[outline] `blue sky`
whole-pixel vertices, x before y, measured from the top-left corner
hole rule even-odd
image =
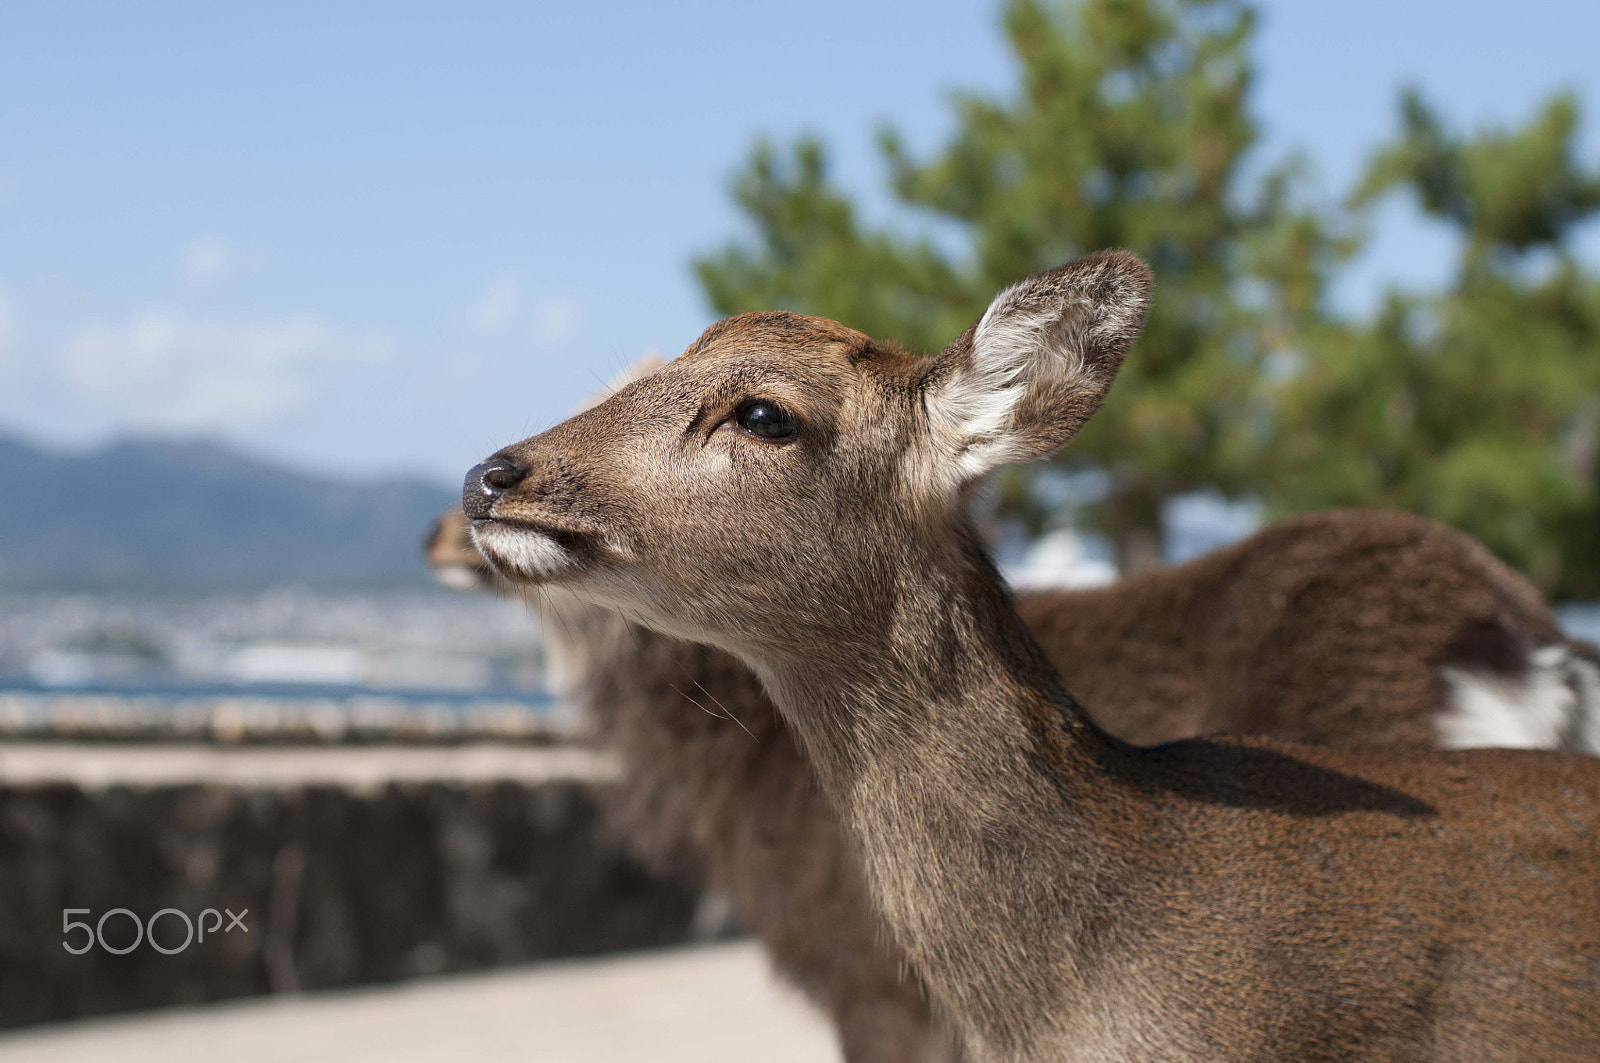
[[[739,230],[725,187],[755,136],[821,132],[836,149],[839,179],[884,209],[873,131],[887,119],[928,148],[947,130],[947,89],[1008,90],[1011,76],[990,3],[809,2],[595,3],[38,3],[10,0],[0,14],[0,429],[61,445],[84,445],[117,433],[211,434],[302,465],[355,472],[415,470],[449,481],[487,451],[548,424],[646,349],[680,351],[710,320],[686,264]],[[1591,2],[1457,3],[1265,3],[1256,105],[1267,135],[1266,156],[1304,147],[1331,192],[1346,187],[1373,145],[1394,130],[1396,88],[1416,82],[1458,123],[1521,121],[1549,91],[1570,86],[1586,104],[1585,158],[1600,159],[1600,83],[1593,42],[1600,39],[1600,6]],[[1380,214],[1379,239],[1340,297],[1359,310],[1389,281],[1426,284],[1448,274],[1449,242],[1397,202]]]

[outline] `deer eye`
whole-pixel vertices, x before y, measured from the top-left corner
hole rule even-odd
[[[798,423],[794,416],[776,404],[765,400],[752,400],[742,405],[736,412],[733,419],[738,426],[750,434],[759,438],[777,441],[793,437],[798,432]]]

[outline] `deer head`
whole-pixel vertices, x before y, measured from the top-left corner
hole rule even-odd
[[[972,485],[998,465],[1048,456],[1072,437],[1100,404],[1144,318],[1150,289],[1150,270],[1132,254],[1109,250],[1028,279],[999,294],[982,318],[935,359],[914,357],[829,320],[781,312],[740,315],[712,326],[682,356],[552,430],[500,451],[468,474],[462,500],[478,547],[497,571],[514,582],[563,585],[668,633],[748,652],[831,642],[847,627],[866,635],[892,620],[900,571],[930,552],[948,554],[952,529],[966,536],[965,502]]]

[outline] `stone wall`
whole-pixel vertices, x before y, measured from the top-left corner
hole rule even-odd
[[[654,876],[620,851],[603,827],[601,780],[559,775],[543,780],[447,778],[361,787],[320,779],[301,785],[245,785],[204,780],[83,786],[69,780],[20,782],[0,770],[0,1026],[254,994],[370,983],[554,957],[671,944],[690,937],[698,901],[689,890]],[[208,908],[206,938],[171,954],[185,939],[185,921],[170,913],[153,924],[156,936],[117,956],[99,943],[75,956],[90,934],[81,928],[63,933],[64,909],[90,909],[67,917],[92,925],[114,908],[127,908],[145,923],[161,909],[174,908],[194,921]],[[104,944],[119,950],[135,940],[134,921],[119,912],[101,925]],[[243,926],[225,930],[224,910],[243,914]]]

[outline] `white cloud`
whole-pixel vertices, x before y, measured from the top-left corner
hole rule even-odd
[[[585,307],[577,298],[561,295],[549,295],[530,300],[526,296],[524,285],[515,276],[505,275],[497,279],[466,308],[465,319],[470,328],[481,337],[498,340],[516,332],[528,337],[540,346],[561,346],[577,337],[585,318]]]
[[[466,316],[469,325],[480,334],[491,337],[502,336],[511,329],[522,309],[523,301],[522,286],[514,277],[504,276],[494,281],[485,292],[468,307]]]
[[[173,312],[152,310],[119,324],[86,326],[68,339],[60,365],[62,386],[82,406],[98,410],[124,426],[172,431],[254,428],[281,418],[314,397],[331,369],[384,359],[389,346],[379,338],[339,331],[313,315],[299,314],[277,320],[244,322],[195,320]]]
[[[212,235],[202,235],[190,241],[181,251],[178,262],[178,272],[186,282],[197,287],[211,286],[225,280],[232,270],[234,259],[232,249],[221,239]]]
[[[576,337],[584,319],[584,306],[579,300],[569,297],[552,297],[539,300],[535,305],[532,314],[533,337],[541,343],[555,345],[567,343]]]

